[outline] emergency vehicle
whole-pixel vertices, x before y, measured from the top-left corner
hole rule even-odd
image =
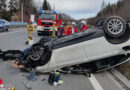
[[[37,25],[38,35],[42,35],[41,34],[49,36],[50,34],[51,36],[52,31],[52,27],[54,22],[56,22],[56,26],[57,30],[56,33],[58,33],[58,28],[61,24],[62,20],[62,15],[56,12],[57,11],[45,10],[40,10],[39,13],[38,17],[38,21]]]

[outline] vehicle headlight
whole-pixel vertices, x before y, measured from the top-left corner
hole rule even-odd
[[[42,26],[38,26],[37,29],[38,30],[42,30],[43,29]]]

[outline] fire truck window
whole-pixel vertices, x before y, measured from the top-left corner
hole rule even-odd
[[[53,20],[56,19],[56,15],[54,14],[41,14],[40,16],[40,20],[41,19]]]

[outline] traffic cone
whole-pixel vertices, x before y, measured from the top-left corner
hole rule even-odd
[[[27,76],[28,80],[30,80],[35,81],[36,79],[36,69],[33,69],[29,76]]]
[[[0,77],[0,88],[3,88],[4,87],[2,79]]]

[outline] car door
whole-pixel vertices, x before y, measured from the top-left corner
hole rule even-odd
[[[6,22],[4,20],[2,24],[3,30],[6,30]]]
[[[66,66],[67,66],[76,64],[81,63],[86,60],[87,60],[87,55],[86,57],[83,47],[84,46],[80,43],[78,43],[74,44],[75,40],[76,39],[71,39],[73,40],[69,40],[61,43],[55,46],[61,45],[61,47],[59,47],[53,50],[53,54],[51,55],[54,55],[55,59],[55,65],[59,67],[59,66],[63,66],[61,67]]]
[[[82,43],[83,45],[83,47],[87,56],[88,56],[89,61],[92,61],[105,58],[108,57],[116,55],[122,52],[115,46],[117,45],[111,44],[106,40],[104,36],[101,37],[97,38],[87,41],[86,41]]]

